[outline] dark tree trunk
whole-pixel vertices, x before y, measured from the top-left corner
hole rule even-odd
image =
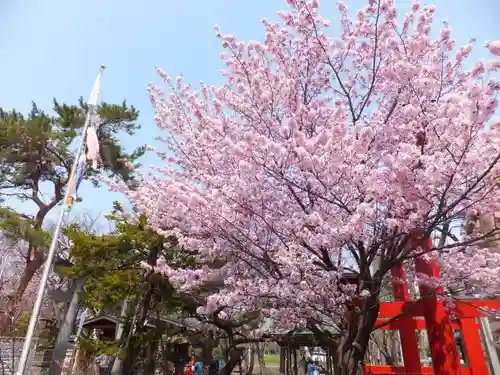
[[[156,344],[156,340],[152,340],[148,342],[147,342],[145,346],[145,362],[143,371],[143,375],[153,375],[155,374],[156,366],[156,350],[157,346]]]
[[[165,343],[160,336],[159,342],[160,340],[163,356],[163,371],[165,375],[170,373],[170,368],[169,363],[173,364],[174,370],[174,375],[183,375],[184,371],[184,367],[189,359],[188,349],[188,345],[178,345],[171,343]]]
[[[244,351],[244,348],[238,347],[230,347],[228,355],[228,360],[223,368],[218,371],[218,375],[231,375],[235,367],[237,366],[241,359],[241,357]]]
[[[355,311],[354,307],[348,309],[346,316],[347,328],[345,335],[341,339],[338,347],[336,353],[335,375],[358,375],[363,374],[362,363],[365,357],[368,346],[370,335],[378,317],[379,308],[378,293],[373,293],[371,296],[363,300],[360,305],[359,310]]]
[[[209,370],[211,362],[212,364],[213,358],[213,352],[214,344],[212,336],[209,334],[206,340],[203,344],[202,349],[202,359],[204,367],[204,375],[209,375]]]
[[[136,311],[135,313],[140,315],[139,319],[137,319],[136,324],[131,324],[129,331],[129,340],[125,350],[125,354],[123,362],[122,375],[130,375],[134,374],[139,358],[139,353],[142,353],[144,359],[144,352],[141,348],[141,342],[140,342],[144,332],[144,325],[151,300],[152,294],[152,287],[150,285],[146,294],[141,304],[140,311]],[[135,325],[135,331],[133,334],[134,327]]]
[[[174,362],[174,374],[177,375],[183,375],[184,371],[184,363],[177,361],[178,362]]]
[[[223,358],[225,363],[229,362],[229,355],[230,349],[228,344],[226,340],[224,340],[221,344],[221,346],[223,354]]]
[[[137,353],[139,348],[136,342],[137,341],[133,336],[130,340],[126,349],[126,353],[123,360],[122,369],[122,375],[132,375],[134,372],[135,360],[137,356],[134,356],[134,353]]]
[[[142,354],[142,358],[146,360],[146,367],[149,367],[148,354],[148,349],[149,343],[141,343],[141,339],[144,339],[145,329],[145,325],[144,325],[150,311],[151,302],[153,297],[153,284],[151,279],[148,274],[146,277],[147,286],[147,290],[141,301],[139,308],[133,313],[139,315],[135,325],[131,324],[129,332],[129,340],[125,350],[125,357],[123,361],[122,375],[131,375],[136,373],[137,368],[136,368],[139,361],[140,353]],[[155,265],[158,258],[158,249],[153,249],[148,256],[148,264]]]

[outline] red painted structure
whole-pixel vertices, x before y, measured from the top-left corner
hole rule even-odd
[[[443,375],[488,375],[489,371],[481,341],[478,318],[487,316],[480,308],[500,310],[500,300],[470,300],[456,301],[453,314],[445,311],[444,304],[438,300],[439,290],[432,290],[426,287],[419,287],[420,294],[423,298],[416,302],[410,300],[408,287],[404,281],[405,277],[403,267],[401,266],[392,270],[392,276],[403,282],[393,282],[393,291],[396,302],[381,302],[377,324],[381,323],[404,313],[404,315],[381,328],[385,330],[399,330],[402,347],[404,366],[387,366],[365,365],[365,374],[391,374],[414,375],[426,374]],[[416,331],[426,329],[431,353],[433,367],[424,367],[421,363],[418,347]],[[415,271],[435,278],[439,277],[439,269],[435,261],[428,261],[418,258],[415,263]],[[461,332],[467,367],[462,367],[455,339],[454,331]],[[457,317],[452,321],[450,315]]]

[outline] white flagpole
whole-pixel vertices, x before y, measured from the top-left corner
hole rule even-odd
[[[67,188],[58,220],[52,236],[51,244],[45,261],[42,275],[31,315],[17,369],[16,375],[24,375],[28,358],[30,353],[31,347],[36,326],[40,312],[49,275],[51,271],[56,253],[58,240],[65,214],[68,208],[66,202],[68,198],[72,193],[71,189]],[[101,65],[100,71],[97,77],[88,101],[88,109],[83,129],[81,141],[74,159],[68,182],[72,181],[77,167],[80,156],[84,148],[86,131],[90,124],[92,112],[97,105],[100,87],[100,82],[101,76],[105,67]]]

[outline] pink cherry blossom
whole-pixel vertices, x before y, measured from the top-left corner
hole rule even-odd
[[[202,84],[198,90],[158,69],[169,90],[152,85],[149,90],[157,124],[165,133],[165,150],[156,152],[164,161],[154,177],[128,196],[160,232],[178,236],[181,246],[197,252],[201,265],[216,259],[226,260],[221,268],[171,269],[165,262],[156,267],[185,291],[215,277],[224,280],[224,287],[210,297],[203,311],[212,312],[223,306],[228,313],[258,309],[282,327],[306,326],[311,322],[344,321],[346,304],[356,297],[364,297],[360,312],[372,311],[379,297],[381,282],[393,266],[403,263],[410,266],[414,257],[424,253],[420,242],[426,235],[439,234],[474,211],[489,215],[500,210],[497,178],[500,174],[500,120],[495,118],[499,86],[490,73],[499,69],[498,61],[477,62],[470,70],[466,66],[474,44],[457,47],[447,23],[435,39],[430,32],[436,7],[415,2],[409,13],[398,18],[394,0],[371,1],[351,19],[346,4],[339,2],[340,35],[332,38],[327,31],[329,22],[320,16],[318,0],[287,0],[289,10],[279,13],[283,23],[263,22],[266,33],[264,42],[244,42],[215,30],[225,51],[222,58],[226,66],[222,73],[225,83],[219,87]],[[451,234],[436,241],[431,255],[438,258],[442,269],[442,279],[432,281],[448,285],[468,278],[477,285],[499,286],[500,256],[484,248],[482,237]],[[341,282],[349,272],[355,275],[359,285],[349,286]],[[486,44],[491,53],[497,54],[497,41]]]
[[[485,44],[489,51],[493,54],[497,56],[500,56],[500,41],[487,41]]]

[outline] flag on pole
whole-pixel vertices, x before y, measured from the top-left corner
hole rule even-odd
[[[73,204],[78,198],[78,189],[83,179],[85,173],[86,159],[85,154],[82,154],[79,159],[75,172],[72,176],[70,181],[68,185],[68,189],[70,189],[70,193],[68,196],[66,203],[69,208],[71,208]]]
[[[99,73],[95,81],[88,100],[87,99],[88,110],[87,117],[82,136],[83,138],[83,148],[79,157],[76,169],[71,173],[68,188],[70,193],[66,201],[67,206],[71,208],[74,202],[78,197],[78,190],[85,173],[86,160],[92,160],[92,167],[97,170],[98,162],[100,159],[99,144],[96,130],[98,125],[98,117],[96,114],[96,109],[99,102],[100,92],[100,82],[104,66],[102,65]]]
[[[100,160],[99,142],[96,130],[94,123],[92,123],[88,128],[86,133],[86,137],[87,159],[92,161],[92,168],[97,170],[99,160]]]
[[[75,175],[74,176],[74,181],[73,190],[71,194],[73,200],[77,200],[78,196],[78,189],[82,180],[83,180],[85,169],[85,161],[86,163],[85,155],[81,155],[77,166]]]

